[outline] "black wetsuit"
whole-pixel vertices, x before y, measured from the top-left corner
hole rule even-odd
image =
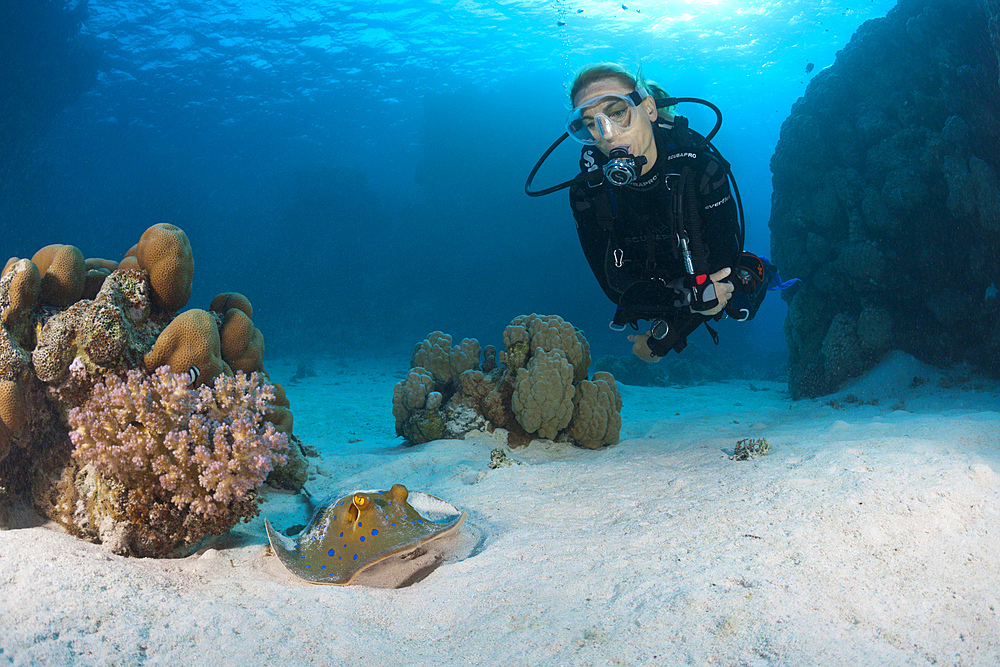
[[[726,166],[700,144],[702,138],[682,124],[676,125],[660,119],[652,125],[657,148],[657,161],[647,173],[628,186],[613,187],[605,183],[594,186],[579,182],[570,188],[570,200],[584,254],[605,293],[618,306],[624,321],[663,319],[671,324],[672,335],[662,341],[650,339],[650,348],[660,357],[670,349],[683,349],[686,335],[710,317],[692,314],[688,308],[675,306],[677,292],[666,284],[688,275],[678,239],[685,229],[690,237],[689,247],[693,250],[695,274],[709,274],[737,264],[741,252],[738,210],[729,186]],[[601,168],[608,158],[593,147],[586,147],[581,157],[581,169],[589,171]],[[684,216],[673,215],[670,189],[680,186],[685,190]],[[678,182],[682,171],[689,184],[685,187]]]

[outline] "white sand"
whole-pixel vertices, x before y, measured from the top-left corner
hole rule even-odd
[[[323,453],[309,488],[317,494],[361,488],[387,488],[395,482],[440,496],[470,513],[463,534],[476,547],[468,558],[446,562],[418,585],[398,590],[310,585],[294,580],[266,550],[262,516],[282,528],[308,520],[306,507],[294,496],[270,493],[260,518],[183,560],[123,559],[45,526],[0,532],[0,661],[18,665],[674,665],[1000,665],[1000,434],[996,384],[935,373],[899,354],[857,386],[831,398],[792,402],[781,385],[744,381],[672,389],[624,387],[624,436],[618,445],[598,452],[539,442],[511,454],[525,464],[489,471],[490,436],[403,448],[392,431],[391,390],[406,361],[318,364],[319,375],[288,387],[298,435]],[[728,460],[738,439],[766,436],[773,453],[748,463]],[[276,380],[287,379],[294,367],[272,363]],[[849,393],[874,405],[850,403]],[[911,388],[917,374],[930,382]]]

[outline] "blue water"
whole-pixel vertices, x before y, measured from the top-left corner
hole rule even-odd
[[[566,86],[579,66],[608,59],[643,71],[674,95],[706,97],[722,108],[726,120],[715,142],[733,166],[747,209],[747,249],[769,254],[770,159],[783,120],[814,74],[828,66],[862,21],[883,16],[895,4],[889,0],[827,1],[808,0],[528,1],[484,2],[168,2],[91,0],[80,33],[99,56],[97,80],[27,142],[26,158],[9,174],[0,221],[6,255],[29,256],[46,243],[77,244],[87,257],[121,258],[151,223],[166,221],[182,226],[192,241],[196,262],[194,294],[187,307],[205,308],[216,292],[240,291],[251,299],[271,357],[286,353],[399,353],[436,329],[498,345],[504,325],[519,313],[557,313],[587,332],[594,354],[628,354],[629,343],[606,327],[614,310],[592,277],[579,247],[565,192],[531,200],[522,193],[525,176],[543,150],[560,135],[568,106]],[[722,322],[720,354],[781,365],[785,303],[772,294],[753,323]],[[538,175],[537,186],[565,180],[576,172],[576,151],[563,147]],[[711,127],[712,117],[695,108],[680,108],[703,133]],[[703,329],[692,336],[692,348],[713,349]],[[57,81],[35,81],[39,97],[54,94]]]

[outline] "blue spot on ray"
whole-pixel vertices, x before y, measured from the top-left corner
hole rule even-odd
[[[334,549],[330,548],[328,552],[328,556],[332,557],[336,554],[335,553]]]

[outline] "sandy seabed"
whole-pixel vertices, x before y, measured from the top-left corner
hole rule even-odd
[[[402,589],[318,586],[293,578],[268,550],[263,517],[281,529],[308,521],[310,511],[300,496],[265,491],[261,516],[181,560],[122,559],[46,524],[0,532],[0,663],[19,665],[488,665],[517,667],[611,665],[1000,665],[1000,387],[992,382],[931,369],[897,352],[859,383],[824,399],[791,401],[783,384],[743,380],[680,388],[620,386],[624,402],[621,443],[597,452],[539,440],[508,455],[522,464],[491,470],[487,464],[498,443],[490,434],[405,448],[392,430],[391,389],[406,369],[406,360],[319,360],[316,375],[287,385],[299,437],[320,451],[308,487],[315,496],[402,484],[440,497],[468,512],[459,549],[419,583]],[[729,459],[742,438],[767,438],[772,453],[749,462]],[[288,381],[295,365],[271,362],[276,381]]]

